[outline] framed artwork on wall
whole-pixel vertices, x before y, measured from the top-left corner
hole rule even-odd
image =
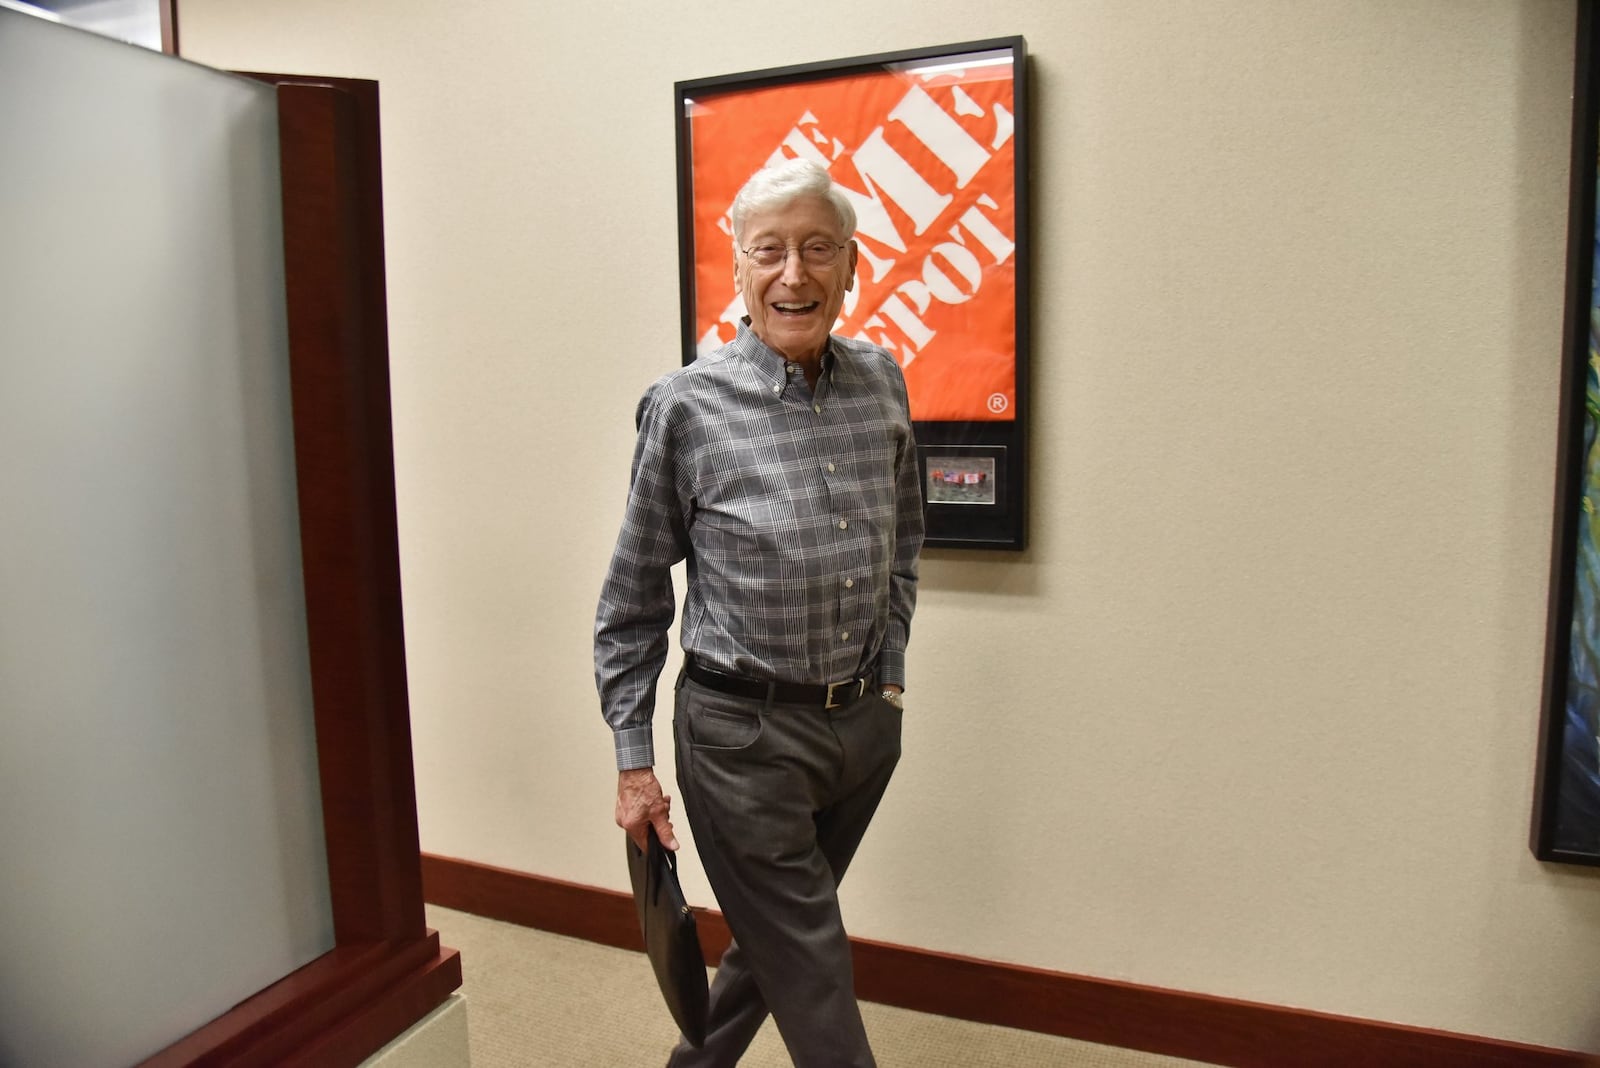
[[[1600,82],[1595,65],[1600,56],[1600,34],[1593,0],[1579,4],[1575,70],[1566,296],[1555,509],[1542,716],[1531,847],[1539,859],[1600,866],[1600,443],[1597,439],[1600,395],[1596,366],[1600,358],[1600,312],[1595,285],[1600,236],[1596,228],[1597,155],[1600,151]]]
[[[731,340],[745,311],[734,281],[730,206],[739,188],[757,169],[782,159],[802,156],[826,168],[857,211],[858,276],[832,332],[869,341],[891,352],[905,374],[919,449],[931,547],[1023,549],[1028,347],[1028,255],[1026,57],[1023,38],[1010,37],[678,82],[675,86],[683,362],[687,363]],[[981,493],[944,481],[945,474],[980,475]]]

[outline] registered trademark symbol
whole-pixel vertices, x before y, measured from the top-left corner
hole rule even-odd
[[[994,393],[989,396],[987,403],[988,409],[994,413],[1000,413],[1006,411],[1009,406],[1009,399],[1004,393]]]

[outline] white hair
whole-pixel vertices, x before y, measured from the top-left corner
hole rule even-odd
[[[742,234],[745,222],[752,213],[770,211],[782,208],[803,197],[817,197],[827,202],[837,216],[844,239],[849,241],[856,229],[856,213],[849,200],[834,183],[825,169],[810,160],[794,158],[763,168],[746,182],[734,199],[730,212],[736,244]]]

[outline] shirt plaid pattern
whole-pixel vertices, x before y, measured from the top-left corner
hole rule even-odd
[[[802,373],[742,325],[735,341],[658,380],[646,392],[637,410],[638,436],[622,529],[602,589],[595,627],[595,672],[604,718],[614,731],[619,769],[654,765],[651,719],[676,604],[669,569],[686,558],[688,579],[681,632],[681,647],[712,668],[753,678],[805,683],[835,682],[875,668],[879,682],[904,686],[904,654],[916,598],[917,569],[924,528],[919,475],[905,383],[896,362],[884,350],[852,339],[832,338],[814,397]]]

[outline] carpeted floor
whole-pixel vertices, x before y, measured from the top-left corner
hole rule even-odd
[[[461,951],[473,1068],[659,1068],[676,1038],[676,1030],[658,997],[648,960],[641,954],[594,944],[429,905],[428,924],[440,932],[442,942]],[[1199,1063],[863,1003],[863,1015],[881,1068],[1194,1068]],[[741,1068],[789,1068],[790,1061],[770,1020],[741,1064]]]

